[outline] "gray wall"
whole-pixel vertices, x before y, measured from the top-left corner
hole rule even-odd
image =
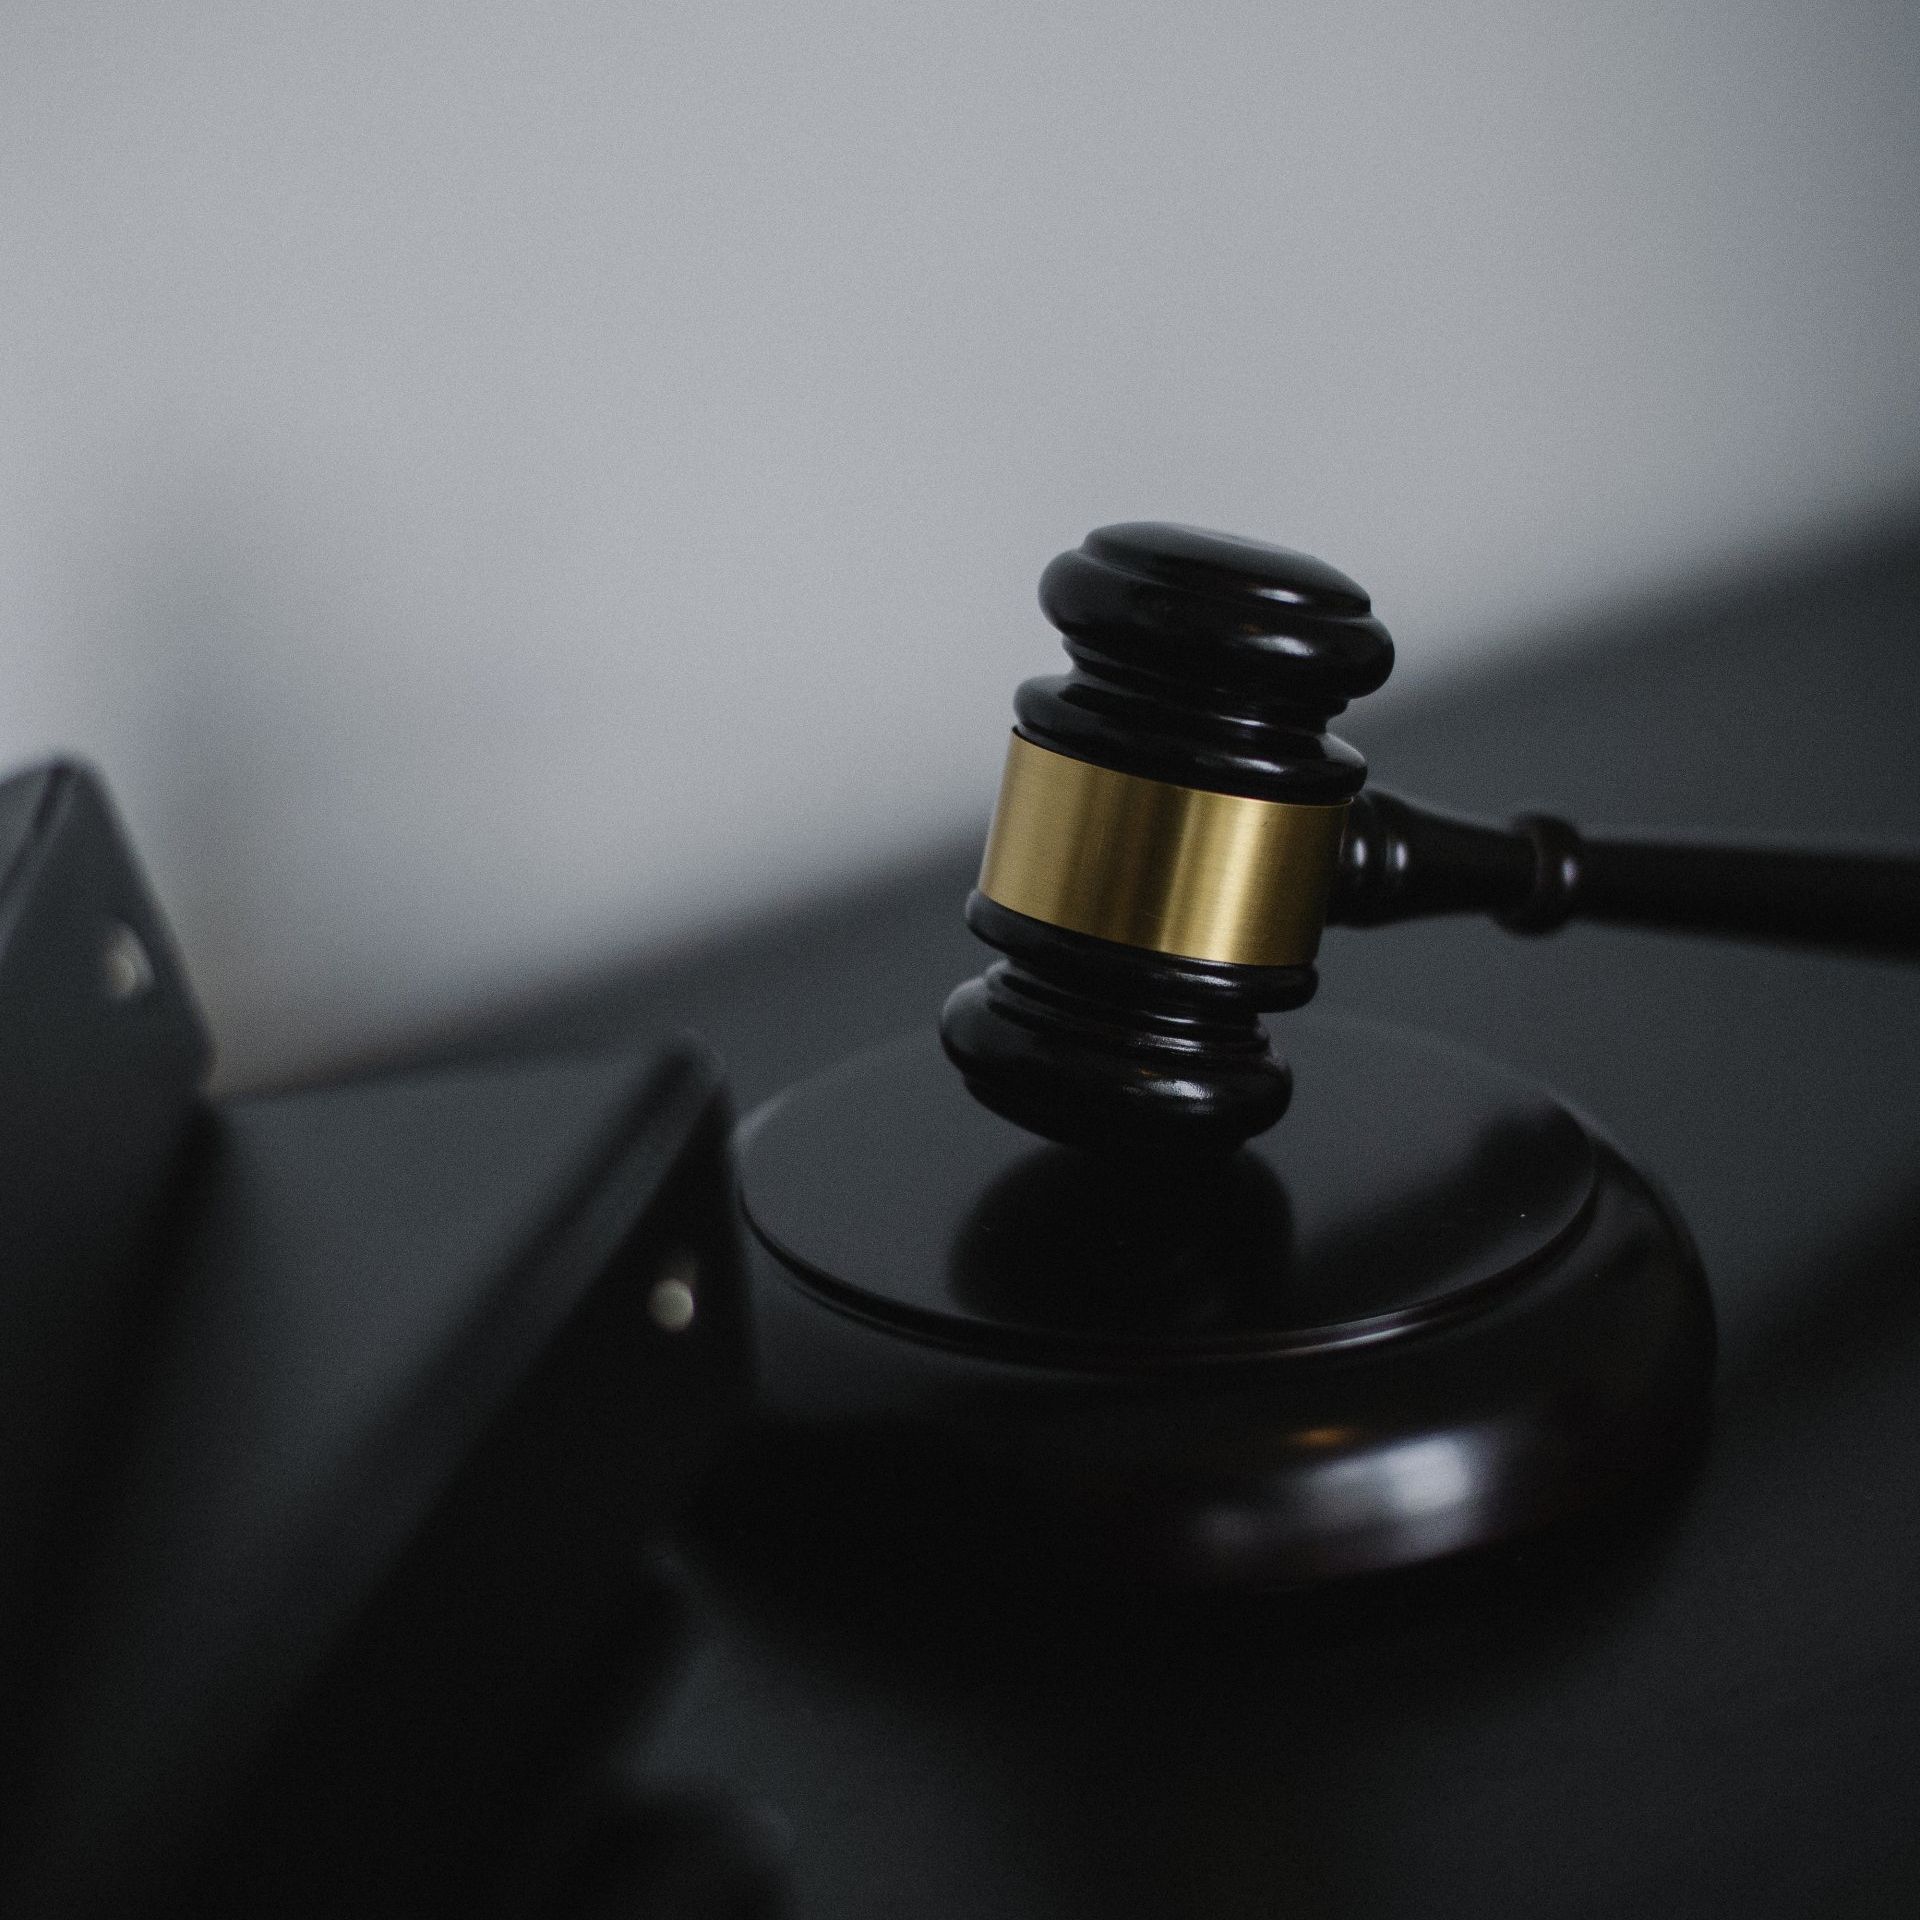
[[[1105,518],[1177,517],[1306,545],[1370,585],[1414,681],[1491,644],[1545,642],[1590,605],[1890,510],[1920,482],[1920,9],[1854,0],[1495,4],[829,5],[61,3],[8,8],[0,36],[0,754],[78,747],[105,765],[149,853],[240,1077],[287,1070],[897,855],[984,812],[1015,680],[1052,662],[1031,584],[1048,556]]]

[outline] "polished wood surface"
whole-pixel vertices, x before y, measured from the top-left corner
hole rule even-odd
[[[1542,1089],[1443,1043],[1381,1025],[1301,1014],[1288,1023],[1299,1094],[1286,1120],[1231,1156],[1187,1164],[1107,1158],[1040,1141],[971,1100],[926,1034],[863,1054],[779,1097],[742,1127],[738,1193],[753,1239],[760,1423],[733,1478],[740,1499],[821,1553],[866,1560],[877,1534],[894,1569],[991,1563],[1007,1578],[1087,1589],[1290,1589],[1423,1564],[1555,1523],[1565,1527],[1664,1497],[1703,1435],[1714,1344],[1711,1304],[1687,1233],[1640,1176]]]

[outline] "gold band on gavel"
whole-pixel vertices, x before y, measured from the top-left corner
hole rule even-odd
[[[1014,733],[978,885],[988,900],[1038,921],[1120,944],[1201,960],[1255,966],[1306,965],[1316,954],[1348,806],[1283,803],[1194,789],[1100,767],[1038,746]]]

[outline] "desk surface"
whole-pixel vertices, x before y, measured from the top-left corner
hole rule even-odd
[[[1597,1120],[1669,1189],[1699,1236],[1724,1330],[1715,1441],[1683,1508],[1648,1540],[1575,1568],[1519,1548],[1477,1574],[1374,1600],[1213,1605],[929,1588],[865,1569],[766,1561],[723,1511],[706,1523],[707,1638],[644,1752],[648,1769],[721,1782],[778,1806],[794,1831],[795,1910],[805,1920],[999,1915],[1100,1916],[1890,1914],[1920,1910],[1920,976],[1909,969],[1580,928],[1541,944],[1451,924],[1328,937],[1320,1004],[1440,1030],[1539,1075]],[[1920,839],[1920,538],[1817,566],[1785,563],[1723,590],[1630,610],[1547,656],[1452,684],[1346,726],[1384,786],[1496,816],[1539,805],[1590,823],[1746,835]],[[957,916],[975,853],[964,847],[726,943],[542,1005],[458,1044],[466,1053],[691,1024],[727,1058],[743,1106],[856,1047],[932,1019],[947,988],[981,963]]]

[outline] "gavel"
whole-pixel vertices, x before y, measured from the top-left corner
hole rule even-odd
[[[977,1099],[1032,1132],[1075,1145],[1126,1151],[1227,1151],[1281,1119],[1291,1075],[1269,1043],[1260,1015],[1303,1006],[1316,989],[1315,957],[1324,925],[1371,927],[1437,914],[1483,913],[1515,933],[1541,935],[1576,919],[1903,956],[1920,955],[1920,860],[1911,856],[1712,846],[1599,836],[1539,812],[1502,827],[1451,816],[1365,786],[1366,763],[1327,723],[1388,679],[1394,647],[1360,586],[1322,561],[1275,546],[1158,522],[1105,526],[1048,566],[1039,588],[1043,611],[1064,636],[1073,671],[1020,686],[1004,779],[967,923],[1005,958],[951,996],[941,1021],[944,1045]]]

